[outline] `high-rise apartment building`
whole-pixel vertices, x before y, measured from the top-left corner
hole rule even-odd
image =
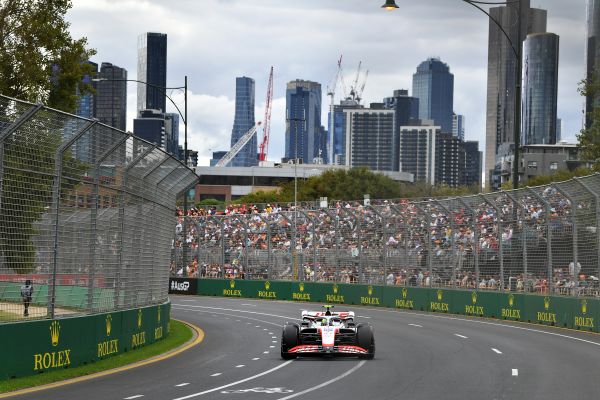
[[[587,0],[587,32],[586,55],[587,77],[591,81],[595,74],[596,79],[600,78],[600,0]],[[588,128],[591,124],[590,114],[594,107],[600,107],[600,93],[595,96],[587,96],[586,101],[586,125]]]
[[[343,165],[354,167],[366,167],[375,171],[393,171],[393,163],[397,148],[392,147],[393,139],[394,110],[384,108],[383,103],[372,103],[370,108],[351,108],[343,110],[344,122],[344,145],[340,157],[344,161]]]
[[[441,132],[440,126],[402,126],[400,129],[400,142],[399,147],[400,171],[413,174],[415,182],[420,181],[433,185],[436,183],[436,146],[437,142],[436,138]]]
[[[254,79],[247,77],[236,77],[235,115],[231,139],[231,147],[248,131],[255,125],[255,83]],[[258,165],[258,160],[257,153],[258,149],[257,144],[257,135],[255,134],[242,148],[227,166],[236,167],[248,167]]]
[[[465,135],[465,116],[454,113],[453,114],[452,135],[464,141]]]
[[[332,165],[346,165],[345,148],[346,150],[346,117],[344,113],[345,110],[354,109],[360,109],[365,108],[355,100],[342,100],[339,105],[334,105],[334,109],[333,136],[332,134],[333,142],[333,156]],[[330,121],[332,117],[330,112],[329,117],[329,121]],[[327,126],[332,126],[331,121]]]
[[[133,131],[134,135],[151,143],[152,143],[166,151],[167,149],[167,132],[169,128],[166,121],[165,114],[157,110],[148,109],[150,110],[142,110],[139,114],[138,118],[134,118]]]
[[[483,155],[479,148],[479,141],[465,141],[463,144],[465,151],[464,184],[465,186],[476,187],[481,191],[482,177],[482,167]]]
[[[394,110],[394,121],[392,147],[394,149],[394,158],[392,166],[393,171],[399,171],[399,152],[396,150],[399,148],[400,134],[400,127],[403,126],[416,125],[416,123],[419,118],[419,98],[408,96],[408,90],[401,89],[399,90],[394,90],[393,97],[389,97],[384,99],[385,108],[392,109]]]
[[[316,82],[297,79],[288,83],[286,93],[286,121],[285,144],[285,158],[290,159],[300,158],[303,163],[328,163],[327,144],[328,140],[326,131],[321,125],[321,104],[322,98],[321,85]]]
[[[164,113],[166,110],[166,95],[165,90],[161,89],[166,87],[167,68],[167,34],[147,32],[138,37],[138,67],[137,80],[150,84],[149,86],[138,82],[137,93],[137,110],[139,114],[143,110],[150,109],[159,110]]]
[[[110,63],[102,62],[98,76],[99,80],[96,84],[95,105],[95,116],[100,122],[108,125],[123,131],[126,131],[127,87],[127,71],[124,69]]]
[[[494,21],[498,22],[511,39],[518,50],[529,33],[539,33],[546,32],[546,24],[547,14],[546,10],[530,8],[530,0],[518,0],[505,6],[489,8],[490,17],[489,26],[487,96],[485,165],[486,182],[491,182],[491,172],[493,171],[500,148],[504,144],[514,144],[515,110],[515,99],[516,79],[522,79],[516,76],[516,58],[510,43]],[[519,1],[521,8],[521,17],[519,20]]]
[[[442,132],[448,133],[452,132],[453,99],[454,83],[454,77],[447,64],[443,63],[439,58],[430,58],[418,65],[416,73],[413,76],[413,96],[419,99],[419,119],[433,120],[434,124],[441,127]]]
[[[166,127],[166,151],[179,159],[178,146],[179,148],[179,117],[180,117],[178,113],[165,113]],[[179,161],[186,162],[183,158]]]
[[[523,45],[522,94],[521,145],[544,144],[557,144],[557,105],[558,83],[559,37],[552,33],[537,33],[528,35]]]

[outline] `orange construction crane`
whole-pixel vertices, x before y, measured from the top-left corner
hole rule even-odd
[[[266,161],[268,151],[268,147],[270,131],[270,125],[272,108],[273,90],[273,67],[271,66],[269,78],[268,82],[266,103],[265,108],[265,114],[263,124],[263,133],[262,140],[259,146],[259,161]]]

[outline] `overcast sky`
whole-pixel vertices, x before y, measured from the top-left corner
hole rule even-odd
[[[76,0],[67,16],[74,37],[87,36],[90,46],[98,50],[93,62],[108,62],[126,68],[130,79],[137,79],[137,37],[144,32],[168,33],[167,86],[182,86],[186,74],[188,79],[189,148],[199,151],[200,165],[207,165],[212,151],[229,149],[234,114],[235,76],[249,76],[256,80],[256,121],[263,119],[269,68],[274,65],[274,99],[270,145],[268,159],[278,161],[284,155],[285,89],[287,82],[298,78],[320,82],[323,88],[323,109],[322,124],[326,126],[329,99],[324,93],[334,75],[338,58],[342,54],[347,86],[353,80],[358,62],[370,71],[363,95],[365,103],[378,102],[400,88],[412,89],[412,75],[420,62],[431,56],[439,57],[448,64],[455,78],[454,110],[466,116],[466,140],[480,140],[480,150],[485,150],[485,128],[488,20],[481,12],[459,0],[398,0],[399,10],[387,12],[379,8],[384,0],[306,0],[292,1],[270,0]],[[583,100],[577,93],[577,84],[585,75],[585,0],[532,0],[532,6],[548,10],[548,31],[560,35],[560,49],[558,117],[563,119],[563,139],[573,142],[581,127]],[[136,84],[128,86],[128,129],[132,130],[132,121],[135,116]],[[183,94],[175,92],[171,95],[183,110]],[[179,141],[183,145],[183,125]]]

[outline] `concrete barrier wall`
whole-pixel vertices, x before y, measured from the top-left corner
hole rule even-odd
[[[502,320],[520,321],[587,331],[600,332],[598,324],[600,316],[600,300],[596,299],[522,294],[508,292],[482,291],[470,291],[432,288],[303,282],[234,280],[218,279],[197,279],[197,295],[297,301],[306,301],[331,304],[362,305],[491,318]]]
[[[5,324],[0,324],[0,343],[4,344],[2,351],[2,361],[0,365],[0,380],[36,374],[66,368],[70,368],[94,362],[151,344],[167,336],[169,332],[171,303],[168,302],[160,305],[93,315]]]

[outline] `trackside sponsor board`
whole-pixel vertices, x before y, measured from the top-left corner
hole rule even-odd
[[[196,295],[198,292],[198,280],[193,278],[169,278],[169,288],[168,290],[169,294],[179,294]]]
[[[170,302],[162,305],[87,316],[38,321],[0,324],[0,342],[7,344],[2,351],[2,363],[0,363],[0,380],[71,368],[110,357],[154,342],[163,338],[168,334],[170,318]]]

